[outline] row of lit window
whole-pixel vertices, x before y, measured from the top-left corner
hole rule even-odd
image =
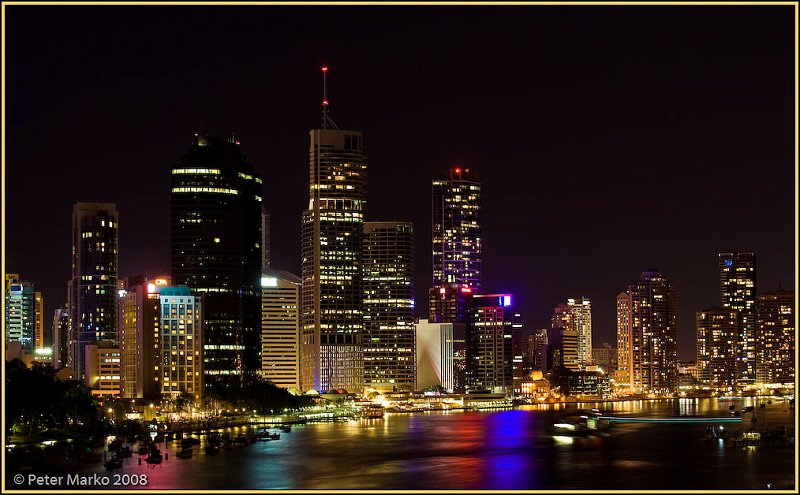
[[[226,194],[237,195],[239,194],[238,190],[225,188],[209,187],[176,187],[171,189],[173,193],[213,193]]]

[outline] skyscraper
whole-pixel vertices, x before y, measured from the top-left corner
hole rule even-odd
[[[794,384],[795,378],[795,341],[796,333],[794,309],[795,305],[794,291],[779,290],[760,295],[757,299],[757,338],[756,342],[757,360],[757,383],[761,385],[783,385]]]
[[[54,312],[52,325],[53,345],[53,365],[56,370],[61,368],[68,367],[69,329],[69,313],[66,306],[57,308]]]
[[[179,164],[172,167],[171,212],[171,258],[173,284],[187,286],[195,293],[203,296],[203,325],[205,386],[210,387],[227,384],[240,384],[246,379],[255,377],[261,366],[261,312],[260,289],[262,254],[262,179],[240,150],[239,142],[232,138],[227,141],[206,135],[196,136]]]
[[[269,212],[267,211],[266,207],[262,207],[261,219],[262,227],[261,226],[262,238],[261,244],[262,250],[262,271],[267,271],[270,267],[270,259],[271,254],[270,247],[271,240],[270,233],[271,224]]]
[[[364,313],[364,386],[381,391],[413,390],[415,383],[415,351],[413,302],[414,286],[414,252],[413,225],[407,222],[364,222],[363,227],[362,282]]]
[[[359,392],[363,386],[363,322],[361,276],[362,230],[364,210],[366,203],[366,162],[362,132],[338,129],[330,118],[328,101],[324,98],[322,129],[310,130],[309,167],[309,204],[302,216],[302,281],[301,308],[302,314],[301,389],[324,391],[343,388],[350,392]]]
[[[756,376],[755,342],[756,316],[756,263],[755,254],[751,252],[741,253],[719,253],[718,258],[720,273],[721,307],[736,310],[739,316],[739,331],[737,351],[738,384],[742,386],[754,384]]]
[[[481,260],[481,186],[470,173],[469,168],[455,167],[448,171],[446,177],[432,181],[432,214],[433,272],[433,288],[449,285],[466,286],[474,290],[479,290],[481,286],[482,265]]]
[[[35,330],[37,326],[36,315],[35,291],[33,285],[29,282],[20,280],[18,274],[6,274],[5,306],[5,320],[4,325],[6,342],[20,342],[23,350],[34,350]]]
[[[70,340],[70,364],[75,379],[82,380],[89,386],[91,378],[86,368],[86,346],[102,341],[108,342],[112,347],[117,340],[117,305],[118,247],[119,224],[116,205],[111,203],[75,203],[73,211],[72,258],[72,277],[69,284]]]
[[[617,310],[619,383],[624,387],[629,387],[632,393],[666,393],[672,390],[676,383],[677,341],[676,328],[676,304],[675,289],[672,283],[657,270],[651,270],[642,273],[640,280],[629,285],[627,290],[617,296]],[[622,372],[626,367],[630,371],[626,373]]]
[[[579,371],[581,368],[578,351],[578,325],[576,321],[578,314],[574,307],[567,304],[560,304],[554,308],[553,314],[551,317],[551,329],[548,339],[551,344],[549,348],[552,365],[566,368],[573,371]]]
[[[261,373],[263,377],[278,386],[286,388],[299,388],[300,339],[300,288],[303,280],[289,272],[278,270],[265,270],[262,279],[262,364]]]
[[[696,313],[697,343],[696,363],[699,382],[714,389],[725,391],[733,390],[737,383],[737,346],[739,317],[735,310],[717,307],[712,307]]]
[[[488,390],[494,393],[503,393],[511,395],[513,391],[513,315],[511,294],[473,295],[469,321],[467,328],[466,346],[467,390]]]
[[[47,339],[44,329],[44,306],[42,293],[38,291],[34,293],[34,320],[35,324],[34,331],[35,349],[43,349],[47,344],[51,344],[51,342],[45,342],[52,339]]]
[[[573,370],[582,370],[592,363],[592,331],[591,304],[588,298],[583,297],[579,299],[569,298],[566,304],[561,304],[555,308],[552,322],[553,328],[560,328],[563,336],[561,340],[562,356],[563,360],[562,365]]]

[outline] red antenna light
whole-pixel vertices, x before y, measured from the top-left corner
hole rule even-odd
[[[321,70],[324,72],[327,72],[328,71],[328,67],[326,66],[322,66]]]
[[[322,103],[323,105],[327,105],[329,104],[328,100],[323,100]]]
[[[459,168],[455,168],[455,172],[458,174],[462,173],[461,172],[461,169]]]

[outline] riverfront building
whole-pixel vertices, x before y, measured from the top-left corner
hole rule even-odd
[[[737,368],[737,345],[739,317],[737,311],[730,309],[714,307],[696,313],[697,343],[697,377],[701,384],[720,391],[730,391],[736,388],[738,375]]]
[[[676,384],[677,341],[676,326],[676,304],[675,289],[671,282],[657,270],[650,270],[642,273],[640,280],[629,285],[627,290],[617,296],[618,367],[616,378],[619,387],[634,394],[651,393],[670,393]]]
[[[300,289],[302,282],[300,278],[288,272],[280,270],[265,270],[261,280],[262,292],[262,348],[261,353],[262,361],[261,376],[276,385],[288,389],[300,387],[300,340]]]
[[[794,309],[795,305],[794,292],[782,290],[761,294],[757,299],[757,337],[756,341],[757,359],[757,384],[764,386],[794,386],[796,363],[795,358],[795,341],[796,333]]]
[[[366,202],[366,178],[367,166],[362,132],[338,129],[330,117],[328,100],[323,101],[323,128],[310,131],[309,164],[309,207],[303,212],[301,226],[302,279],[301,302],[301,389],[323,391],[342,389],[352,392],[361,392],[364,383],[363,352],[363,322],[361,270],[363,219]]]
[[[466,338],[466,357],[467,391],[487,390],[491,392],[512,395],[513,391],[513,327],[514,313],[512,309],[512,294],[487,294],[473,296]]]
[[[379,391],[413,390],[415,383],[414,318],[413,314],[414,302],[414,252],[413,225],[408,222],[364,222],[363,227],[362,275],[364,323],[363,353],[364,359],[364,386]]]
[[[29,282],[20,280],[18,274],[6,274],[5,304],[5,319],[4,323],[6,343],[13,342],[20,342],[22,350],[33,350],[37,324],[36,313],[35,291],[33,285]]]
[[[738,382],[740,386],[752,385],[756,378],[756,298],[757,291],[756,280],[756,261],[755,254],[751,252],[740,253],[719,253],[718,258],[720,277],[721,307],[737,311],[739,320],[738,327],[737,354]]]
[[[415,326],[416,368],[416,381],[415,390],[423,390],[433,387],[442,387],[449,393],[453,392],[455,384],[454,377],[454,326],[462,324],[454,323],[430,323],[427,319],[422,319]]]
[[[171,168],[171,259],[173,284],[188,286],[194,294],[202,295],[204,308],[203,320],[204,370],[206,387],[238,385],[256,376],[261,368],[261,338],[262,204],[262,179],[240,150],[239,142],[233,137],[227,141],[206,135],[195,135],[194,140],[178,164]]]
[[[73,211],[72,248],[72,277],[68,286],[68,306],[70,314],[69,363],[74,377],[91,387],[93,370],[87,370],[85,360],[87,355],[94,358],[96,353],[85,350],[87,345],[103,341],[103,346],[117,346],[117,296],[119,222],[115,203],[75,203]],[[102,376],[111,376],[107,372]]]

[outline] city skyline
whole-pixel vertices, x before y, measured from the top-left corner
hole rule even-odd
[[[392,23],[380,15],[375,22],[392,28],[381,46],[404,63],[390,63],[351,39],[335,39],[325,26],[305,21],[337,18],[357,26],[361,35],[380,28],[356,22],[368,16],[359,9],[338,8],[326,13],[270,8],[214,11],[247,26],[236,32],[222,30],[208,10],[181,8],[180,17],[217,29],[182,63],[181,47],[157,34],[145,40],[133,31],[137,21],[169,25],[175,14],[150,8],[125,9],[130,16],[75,10],[7,8],[8,28],[9,48],[6,180],[6,272],[17,273],[44,294],[46,316],[65,303],[69,272],[69,212],[76,202],[114,202],[119,214],[119,277],[169,272],[169,173],[195,132],[240,136],[243,151],[264,180],[264,204],[271,214],[271,266],[300,275],[300,219],[308,183],[307,132],[319,128],[320,65],[330,65],[329,94],[334,116],[343,128],[362,130],[370,168],[365,221],[394,220],[414,223],[416,317],[426,318],[430,270],[430,182],[455,165],[469,166],[479,177],[483,190],[483,292],[513,292],[528,333],[547,324],[553,306],[576,294],[592,300],[593,343],[616,342],[615,295],[640,273],[657,267],[675,284],[678,302],[678,359],[694,359],[695,312],[719,304],[717,255],[724,252],[756,252],[759,294],[793,287],[791,164],[791,25],[776,25],[779,8],[754,9],[746,16],[731,9],[664,8],[659,14],[616,7],[612,14],[517,6],[536,27],[526,34],[521,20],[495,9],[486,9],[488,21],[467,8],[399,9]],[[61,25],[70,26],[66,51],[76,57],[83,45],[101,53],[121,48],[130,66],[114,59],[99,67],[53,59],[58,54],[25,33],[27,22],[42,22],[56,38]],[[205,73],[196,63],[208,56],[208,73],[267,64],[286,78],[276,81],[270,72],[254,71],[252,80],[207,79],[180,96],[177,82]],[[300,29],[309,39],[282,44],[286,51],[260,56],[257,48],[272,39],[245,16],[246,11],[265,16],[285,38],[293,36],[280,20]],[[41,85],[40,65],[64,75],[61,86]],[[448,13],[460,28],[450,39],[434,28]],[[526,41],[544,42],[551,50],[536,50],[527,63],[519,63]],[[493,46],[473,44],[470,36],[483,25],[493,34]],[[391,40],[414,21],[419,21],[419,40]],[[164,42],[164,53],[145,61],[144,44]],[[88,21],[109,14],[117,33]],[[613,34],[595,25],[597,19],[628,30]],[[423,51],[423,39],[438,41],[434,54]],[[629,58],[613,59],[602,47],[621,50]],[[107,47],[88,45],[97,35],[111,40]],[[572,28],[546,25],[555,18],[570,20]],[[118,115],[106,114],[110,101],[121,107]],[[432,82],[426,88],[412,84],[422,76]],[[87,33],[72,27],[87,21]],[[375,67],[362,67],[358,60],[370,60]],[[730,190],[744,191],[732,202]],[[650,63],[653,49],[662,58]],[[139,73],[136,63],[150,64]],[[84,182],[80,175],[98,175]]]

